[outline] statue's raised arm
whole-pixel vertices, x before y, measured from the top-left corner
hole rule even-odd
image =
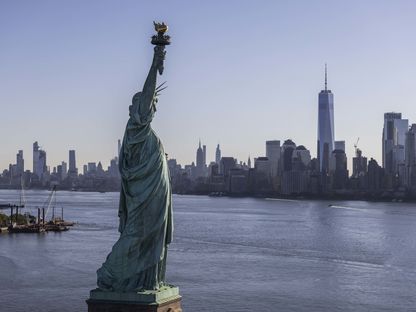
[[[154,25],[157,35],[152,36],[151,42],[155,45],[153,59],[148,75],[141,92],[136,93],[133,98],[133,102],[130,108],[130,115],[138,124],[148,124],[152,119],[153,113],[155,110],[155,105],[157,101],[156,97],[159,90],[156,88],[157,76],[157,72],[161,75],[163,74],[164,66],[164,61],[166,53],[165,46],[170,44],[170,36],[164,34],[168,29],[167,25],[163,23],[154,23]]]
[[[166,53],[164,45],[163,47],[158,45],[154,47],[154,54],[152,64],[151,66],[141,94],[140,113],[142,116],[152,108],[153,102],[155,98],[156,85],[157,79],[157,71],[161,75],[164,69],[164,61]]]

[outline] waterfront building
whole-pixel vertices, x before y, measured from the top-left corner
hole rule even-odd
[[[404,164],[405,154],[405,148],[406,134],[408,130],[408,119],[402,119],[401,113],[390,112],[384,114],[384,120],[382,140],[382,153],[383,167],[385,170],[385,174],[391,177],[395,176],[398,172],[398,165]]]
[[[405,185],[409,188],[416,189],[416,124],[412,124],[406,134],[405,151],[405,159],[406,181]]]
[[[317,156],[319,163],[321,173],[329,173],[329,166],[330,158],[331,154],[334,149],[334,100],[333,93],[327,89],[327,68],[325,64],[325,89],[320,92],[318,98],[318,129],[317,152]]]
[[[270,141],[266,141],[266,157],[268,158],[270,166],[270,174],[272,178],[273,179],[274,179],[278,176],[280,159],[281,155],[281,151],[280,140],[268,140]]]
[[[380,191],[382,186],[383,173],[383,169],[380,167],[375,159],[371,158],[369,162],[368,163],[368,187],[369,191],[373,193],[376,192]]]
[[[248,170],[247,170],[236,168],[229,170],[230,179],[229,177],[229,186],[228,192],[231,194],[237,195],[241,195],[246,193],[248,189]]]
[[[339,149],[335,149],[331,155],[331,159],[332,167],[330,172],[332,189],[336,190],[339,189],[345,189],[347,185],[348,177],[347,163],[347,159],[346,155],[344,151]]]
[[[362,151],[358,148],[356,147],[355,153],[355,157],[353,157],[353,170],[352,175],[350,181],[351,182],[350,187],[353,189],[359,190],[363,190],[368,188],[368,166],[367,157],[362,156]]]
[[[257,172],[257,173],[262,175],[268,179],[270,178],[270,171],[271,173],[270,167],[271,169],[270,160],[267,158],[269,157],[259,157],[255,159],[255,162],[254,167]]]
[[[286,171],[282,173],[282,177],[281,194],[286,195],[298,195],[302,194],[309,193],[309,185],[310,175],[308,170],[299,170],[295,169],[297,170]]]
[[[310,174],[309,173],[309,178],[308,193],[316,195],[320,193],[321,191],[321,175],[320,173],[319,162],[317,158],[312,158],[308,167]]]
[[[236,166],[236,159],[235,159],[232,157],[222,157],[220,163],[220,175],[221,173],[224,177],[228,177],[229,176],[229,172],[230,170],[235,168]]]
[[[355,157],[353,157],[353,171],[352,176],[356,178],[360,176],[363,176],[367,174],[367,158],[362,156],[362,152],[361,150],[357,148]]]
[[[88,171],[88,166],[87,165],[83,165],[83,175],[87,175]]]
[[[290,139],[286,140],[285,140],[282,146],[281,151],[281,171],[288,171],[292,170],[292,160],[293,152],[294,152],[296,148],[296,144]]]
[[[292,162],[290,170],[285,170],[282,172],[281,193],[285,195],[295,195],[304,194],[309,192],[310,176],[310,164],[311,160],[310,151],[306,149],[303,145],[299,145],[292,153],[291,160]]]
[[[268,193],[272,190],[271,179],[271,167],[269,159],[266,157],[258,157],[254,159],[254,183],[255,189],[253,190],[257,193]]]
[[[215,156],[215,161],[219,166],[221,159],[221,153],[220,146],[221,145],[217,144]]]

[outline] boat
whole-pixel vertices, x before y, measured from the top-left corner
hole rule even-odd
[[[0,205],[0,209],[10,209],[9,225],[4,229],[3,227],[0,232],[3,232],[6,228],[9,233],[32,233],[55,232],[61,232],[69,230],[69,226],[74,226],[75,222],[65,221],[63,217],[63,207],[61,207],[61,217],[55,217],[56,195],[56,186],[54,186],[42,208],[37,207],[37,218],[27,213],[24,214],[26,222],[22,222],[22,214],[19,215],[19,208],[23,208],[26,206],[26,202],[24,198],[24,189],[22,184],[22,191],[19,205],[13,204],[4,204]],[[46,221],[46,217],[51,207],[52,207],[52,218],[48,221]]]
[[[39,224],[30,224],[28,225],[12,225],[8,228],[8,232],[11,233],[38,233],[45,232],[45,229]]]
[[[45,203],[43,208],[42,206],[43,212],[46,207],[46,213],[43,214],[42,220],[43,226],[46,231],[60,232],[69,230],[69,227],[74,225],[76,223],[69,221],[65,221],[63,215],[64,210],[61,205],[61,216],[59,217],[55,216],[56,198],[56,192],[57,194],[56,186],[54,186]],[[52,206],[52,215],[51,219],[47,222],[45,222],[45,218],[48,214],[48,213]]]
[[[69,229],[69,227],[63,225],[52,223],[48,223],[43,226],[45,227],[43,227],[46,232],[52,231],[53,232],[59,232],[68,231]]]

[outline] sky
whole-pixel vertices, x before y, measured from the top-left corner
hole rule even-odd
[[[1,135],[0,168],[7,168],[9,163],[15,163],[17,150],[24,149],[25,168],[32,170],[32,145],[35,140],[47,151],[47,163],[51,168],[64,160],[68,163],[68,149],[76,149],[78,168],[88,162],[101,161],[105,167],[117,152],[117,140],[122,138],[132,96],[142,88],[152,59],[153,48],[149,37],[154,34],[153,20],[168,23],[172,43],[167,49],[164,75],[158,78],[160,82],[167,81],[168,88],[162,92],[152,126],[161,139],[170,158],[176,158],[181,165],[194,161],[199,139],[207,146],[207,161],[215,160],[215,146],[220,143],[223,156],[232,156],[243,161],[265,155],[265,141],[291,139],[297,144],[306,146],[316,157],[318,93],[324,86],[324,64],[328,63],[328,87],[334,93],[335,139],[346,141],[346,151],[350,161],[354,154],[354,144],[359,136],[359,146],[365,156],[381,161],[381,136],[384,112],[399,111],[411,123],[416,121],[416,42],[414,38],[416,1],[388,1],[378,0],[356,1],[265,1],[223,0],[200,1],[80,1],[10,1],[0,0],[0,129]]]

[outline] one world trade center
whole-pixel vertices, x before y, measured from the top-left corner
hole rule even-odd
[[[327,68],[325,63],[325,89],[319,93],[319,97],[318,128],[318,136],[317,147],[318,159],[320,168],[320,172],[324,174],[329,172],[329,167],[330,157],[332,152],[334,148],[334,106],[333,93],[327,89]]]

